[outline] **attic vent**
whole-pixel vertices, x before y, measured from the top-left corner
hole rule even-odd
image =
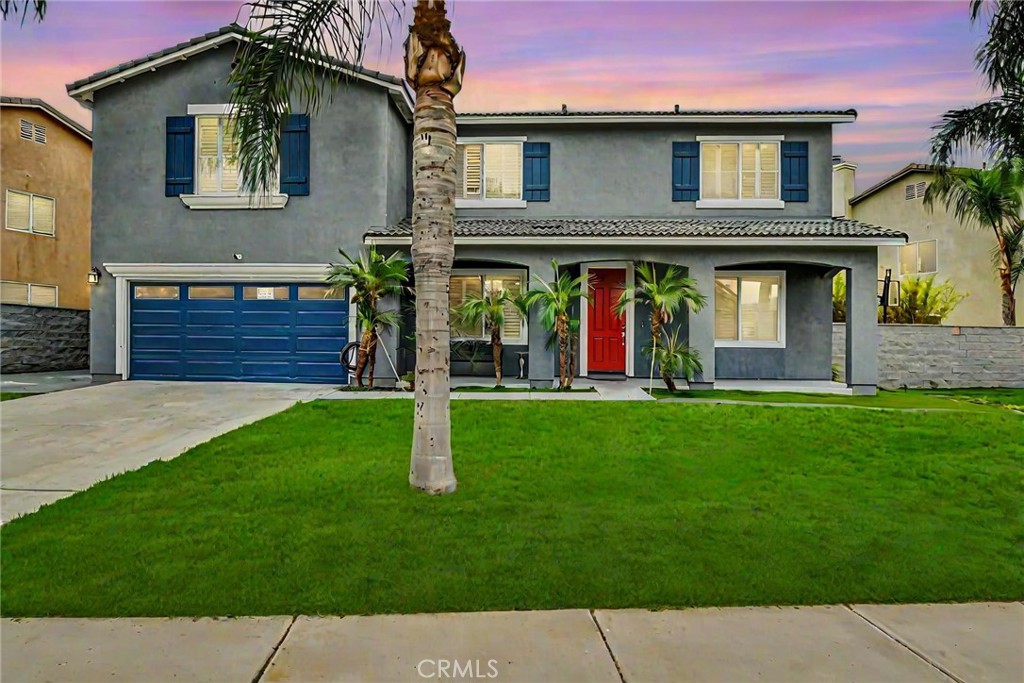
[[[905,200],[912,200],[916,198],[916,192],[914,184],[909,184],[905,186]]]
[[[46,143],[46,126],[35,125],[34,128],[35,138],[35,142],[42,144]]]
[[[25,140],[32,141],[42,144],[46,144],[46,127],[24,120],[20,120],[20,137]]]
[[[31,122],[24,120],[20,120],[20,138],[31,141],[33,138],[33,126]]]
[[[916,192],[918,198],[923,198],[925,194],[927,186],[926,182],[923,181],[916,184]]]

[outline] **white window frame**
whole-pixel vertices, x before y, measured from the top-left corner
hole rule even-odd
[[[696,136],[696,141],[700,143],[701,149],[698,164],[701,175],[700,196],[696,203],[696,208],[718,208],[785,209],[785,203],[781,198],[781,179],[782,171],[781,142],[785,140],[785,135],[770,135],[748,136]],[[703,168],[704,150],[704,143],[719,144],[735,144],[739,145],[737,160],[737,182],[738,194],[742,195],[742,143],[775,143],[777,147],[778,168],[777,173],[777,193],[778,199],[744,199],[740,197],[734,199],[704,198]],[[757,171],[758,181],[760,176],[760,167]]]
[[[716,348],[786,348],[786,272],[773,270],[739,271],[720,271],[716,270],[713,278],[739,278],[737,297],[737,340],[715,339],[714,344]],[[742,279],[746,277],[766,277],[780,277],[780,286],[778,308],[778,340],[742,340]],[[716,289],[712,286],[712,313],[716,309],[714,300]],[[716,325],[714,319],[711,324]]]
[[[896,269],[898,277],[909,276],[919,276],[923,275],[928,276],[939,273],[938,252],[938,240],[934,238],[932,239],[910,241],[901,246],[897,250],[897,256]],[[921,270],[921,261],[919,249],[919,245],[926,242],[935,242],[935,269],[928,271]],[[912,245],[915,250],[915,270],[904,273],[900,272],[902,264],[902,249],[911,247]]]
[[[484,137],[458,138],[455,144],[460,145],[480,144],[484,147],[481,152],[481,190],[482,198],[478,199],[462,199],[456,198],[455,203],[456,208],[526,208],[528,203],[523,199],[523,187],[522,174],[520,181],[520,193],[518,199],[486,199],[482,197],[486,193],[486,144],[508,144],[519,143],[520,149],[520,164],[524,163],[522,146],[527,140],[527,136],[507,136],[505,137]],[[459,178],[464,181],[465,176],[463,169],[459,169]]]
[[[461,268],[452,270],[451,276],[479,276],[485,288],[487,278],[494,276],[501,277],[518,276],[520,280],[520,293],[526,293],[528,285],[528,275],[526,269],[498,269]],[[502,344],[517,345],[526,345],[528,341],[528,318],[524,316],[521,322],[519,337],[509,337],[502,333]],[[490,335],[486,325],[482,324],[482,334],[478,336],[451,336],[451,342],[466,341],[490,341]]]
[[[49,238],[55,238],[57,225],[56,212],[56,198],[48,196],[10,188],[7,187],[5,201],[5,228],[12,231]],[[26,229],[11,227],[9,222],[10,198],[12,192],[18,194],[29,196],[29,227]],[[53,202],[53,234],[35,231],[34,223],[34,211],[33,200],[36,196]]]
[[[196,140],[193,160],[195,193],[180,195],[181,201],[192,210],[245,209],[282,209],[287,205],[289,196],[278,191],[265,195],[253,195],[243,191],[241,171],[239,173],[239,191],[235,193],[227,192],[199,192],[199,146],[198,135],[199,117],[230,117],[238,108],[233,104],[188,104],[187,115],[195,117]],[[218,144],[218,157],[222,156],[221,147],[221,140],[219,135]],[[279,158],[277,177],[280,177]]]
[[[27,296],[26,303],[22,304],[14,302],[3,302],[6,303],[12,303],[18,305],[23,305],[36,306],[48,308],[59,308],[59,286],[55,284],[31,283],[9,280],[2,280],[3,283],[10,284],[27,285]],[[32,287],[39,287],[52,288],[54,291],[54,302],[53,306],[37,304],[32,301]]]

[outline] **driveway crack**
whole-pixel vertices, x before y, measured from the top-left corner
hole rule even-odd
[[[862,619],[885,636],[904,648],[923,661],[934,668],[947,677],[959,683],[967,683],[965,680],[956,675],[900,637],[890,629],[866,616],[858,611],[851,605],[844,606],[854,614]]]
[[[607,651],[615,666],[619,679],[622,683],[626,683],[621,667],[614,653],[613,652],[602,628],[596,617],[595,610],[591,609],[589,613],[599,633]]]
[[[271,664],[278,651],[288,636],[294,624],[296,623],[298,616],[293,616],[287,626],[281,637],[274,646],[266,659],[252,680],[252,683],[260,683],[264,675]]]

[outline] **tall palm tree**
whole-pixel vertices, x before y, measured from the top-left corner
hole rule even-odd
[[[969,10],[971,23],[977,22],[985,15],[989,17],[988,38],[976,51],[975,62],[984,75],[993,94],[989,100],[973,107],[947,111],[935,127],[936,133],[932,139],[932,154],[935,165],[950,166],[957,152],[971,148],[982,147],[998,161],[1024,157],[1024,3],[1019,0],[971,0]]]
[[[538,286],[529,290],[522,298],[523,311],[538,305],[540,309],[540,319],[545,328],[555,333],[558,342],[559,358],[559,389],[566,390],[571,388],[574,375],[572,357],[571,341],[573,324],[571,313],[573,304],[581,299],[591,302],[593,298],[589,292],[590,276],[584,275],[574,278],[566,271],[559,272],[557,261],[552,259],[554,281],[546,282],[538,273],[533,276]]]
[[[460,92],[466,57],[451,33],[444,0],[416,0],[405,48],[406,81],[415,93],[412,166],[413,192],[412,216],[413,234],[411,250],[416,290],[416,389],[413,438],[409,482],[414,486],[436,495],[456,490],[450,443],[450,414],[448,288],[454,253],[454,217],[456,126],[453,98]],[[239,165],[247,189],[265,193],[273,188],[278,158],[282,117],[290,112],[293,95],[307,112],[315,115],[344,78],[342,70],[324,67],[325,56],[356,64],[362,59],[370,29],[399,6],[395,2],[378,0],[257,0],[249,3],[251,23],[261,28],[249,32],[238,52],[229,82],[234,86],[232,101],[236,106]]]
[[[475,328],[482,323],[489,332],[492,350],[494,370],[496,379],[496,386],[502,386],[502,332],[508,307],[513,306],[516,296],[508,289],[496,287],[487,289],[483,295],[469,294],[461,305],[453,311],[460,326]]]
[[[933,207],[936,201],[942,201],[946,207],[961,224],[992,230],[996,241],[995,257],[1002,295],[1002,316],[1004,325],[1011,326],[1016,324],[1015,282],[1013,277],[1015,253],[1019,246],[1013,238],[1015,226],[1019,225],[1024,204],[1024,168],[1018,163],[1013,165],[1003,164],[988,170],[952,168],[939,170],[935,180],[927,189],[924,197],[926,206]]]
[[[22,15],[22,25],[28,17],[32,16],[38,21],[43,21],[47,10],[47,4],[46,0],[0,0],[0,14],[4,20]]]
[[[636,286],[626,288],[614,306],[615,313],[622,316],[629,304],[635,302],[647,305],[650,309],[652,356],[650,384],[649,389],[653,391],[654,360],[659,355],[657,351],[663,325],[667,325],[684,306],[695,312],[700,310],[706,304],[706,297],[698,291],[694,280],[686,276],[681,268],[675,265],[669,265],[664,274],[659,278],[656,266],[652,263],[644,262],[637,265],[635,271]]]
[[[343,250],[338,250],[345,262],[330,265],[328,272],[329,294],[345,296],[351,290],[361,333],[355,374],[358,386],[363,387],[363,373],[368,369],[368,384],[372,388],[374,375],[375,355],[380,333],[383,329],[397,327],[399,320],[396,311],[383,311],[378,307],[382,299],[399,294],[408,277],[408,263],[397,252],[385,257],[371,246],[366,252],[354,259]]]

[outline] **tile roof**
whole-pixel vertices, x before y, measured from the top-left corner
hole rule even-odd
[[[592,110],[570,111],[564,110],[501,112],[459,112],[458,117],[467,119],[489,117],[576,117],[599,116],[653,116],[670,118],[675,117],[712,116],[748,116],[753,117],[786,116],[857,116],[856,109],[834,110],[685,110],[681,109],[644,111],[638,110],[613,111],[609,110]]]
[[[189,40],[156,52],[151,53],[143,57],[125,62],[70,83],[66,87],[69,92],[124,71],[224,35],[236,35],[241,36],[246,33],[246,29],[238,24],[232,23],[216,30],[196,37]],[[393,76],[370,70],[330,57],[323,58],[333,65],[348,70],[382,81],[401,86],[404,81]]]
[[[91,142],[92,138],[91,131],[69,117],[65,114],[43,100],[38,98],[28,98],[5,96],[0,96],[0,105],[4,105],[20,107],[38,108],[42,110]]]
[[[701,218],[659,219],[637,218],[543,218],[535,219],[462,217],[456,219],[455,237],[587,237],[750,238],[792,237],[799,238],[907,238],[903,232],[848,219],[707,219]],[[406,237],[411,235],[411,221],[406,219],[394,225],[372,228],[366,233],[366,237]]]

